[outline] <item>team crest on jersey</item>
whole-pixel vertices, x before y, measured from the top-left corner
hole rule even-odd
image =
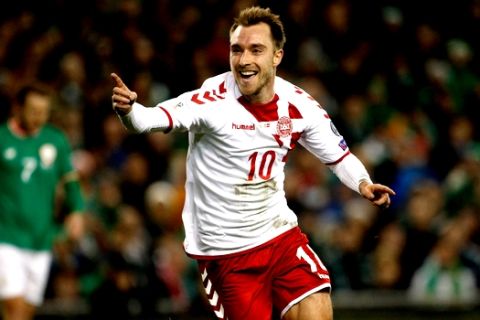
[[[42,167],[47,168],[51,166],[55,160],[57,156],[57,151],[55,147],[51,144],[45,144],[41,146],[39,150],[39,154],[40,160]]]
[[[15,158],[17,154],[17,151],[12,147],[8,147],[4,152],[4,158],[8,160],[11,160]]]
[[[292,120],[288,117],[283,116],[278,119],[277,126],[277,134],[281,137],[287,137],[291,135],[292,131]]]

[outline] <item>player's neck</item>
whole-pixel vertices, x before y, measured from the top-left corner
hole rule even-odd
[[[242,100],[249,104],[249,105],[254,105],[259,106],[268,104],[274,100],[276,96],[272,89],[272,92],[264,93],[248,95],[242,95]]]
[[[265,102],[252,102],[248,100],[247,100],[245,96],[241,96],[238,100],[243,106],[250,108],[261,108],[259,109],[267,108],[267,109],[272,105],[273,105],[277,102],[279,98],[277,94],[275,94],[269,101]]]
[[[40,129],[33,131],[29,130],[23,126],[22,125],[21,121],[15,117],[12,117],[9,121],[9,127],[12,132],[16,135],[20,137],[24,137],[36,135],[40,130]]]

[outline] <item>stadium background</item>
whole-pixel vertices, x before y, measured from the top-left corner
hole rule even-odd
[[[338,183],[331,173],[301,148],[288,160],[286,186],[288,200],[299,216],[300,222],[333,275],[333,296],[338,319],[478,319],[480,275],[479,222],[480,208],[480,40],[480,0],[406,2],[397,0],[359,1],[346,0],[246,1],[196,0],[184,1],[158,0],[60,0],[28,1],[18,0],[1,7],[0,16],[0,118],[8,116],[11,94],[22,83],[35,78],[49,83],[58,93],[52,121],[65,130],[74,148],[76,164],[88,204],[88,231],[79,246],[58,240],[45,303],[39,311],[40,319],[210,319],[193,262],[183,255],[180,211],[183,197],[184,159],[187,139],[183,134],[137,136],[127,135],[111,111],[111,72],[117,72],[139,96],[139,101],[148,105],[198,87],[206,77],[228,70],[228,27],[238,10],[254,3],[269,6],[283,17],[287,34],[286,54],[278,74],[302,86],[327,109],[352,150],[366,163],[375,180],[393,187],[397,193],[391,208],[381,212]],[[64,211],[59,207],[59,222]]]

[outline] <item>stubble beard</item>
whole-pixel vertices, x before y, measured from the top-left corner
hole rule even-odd
[[[268,88],[269,82],[273,81],[273,74],[258,74],[255,76],[259,78],[255,79],[256,83],[252,86],[251,84],[246,85],[242,85],[242,81],[241,77],[237,80],[237,84],[241,93],[247,101],[254,102],[259,102],[261,103],[269,101],[262,101],[262,95],[264,91]],[[270,99],[273,97],[268,97],[266,98]]]

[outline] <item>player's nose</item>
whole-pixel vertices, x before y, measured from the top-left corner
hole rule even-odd
[[[240,65],[242,66],[249,65],[251,63],[252,59],[252,55],[249,51],[245,50],[240,57],[239,62]]]

